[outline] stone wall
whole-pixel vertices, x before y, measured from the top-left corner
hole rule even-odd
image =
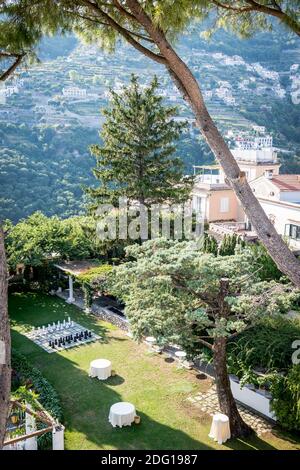
[[[92,305],[90,312],[98,317],[104,321],[111,323],[116,326],[125,331],[129,331],[129,324],[127,319],[116,314],[112,312],[108,309],[104,307],[99,306],[94,302]],[[81,292],[75,291],[75,299],[72,304],[83,310],[84,310],[84,303],[83,298]],[[61,292],[56,292],[56,295],[64,300],[66,300],[68,296],[68,291],[66,290]]]
[[[116,326],[125,331],[129,331],[129,324],[127,319],[120,316],[103,307],[101,307],[93,305],[92,308],[92,313],[94,314],[101,319],[110,323],[111,323]]]

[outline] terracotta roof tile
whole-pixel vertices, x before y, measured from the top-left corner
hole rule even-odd
[[[279,191],[300,191],[300,175],[296,175],[292,174],[291,175],[287,174],[285,175],[279,175],[273,176],[271,181],[281,190]]]

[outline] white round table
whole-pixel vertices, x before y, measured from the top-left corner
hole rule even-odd
[[[111,361],[110,361],[106,359],[95,359],[97,360],[93,360],[90,364],[90,368],[89,373],[90,377],[96,377],[100,380],[105,380],[111,376],[111,365],[112,367]]]
[[[152,336],[150,336],[145,338],[147,345],[148,343],[149,351],[152,351],[152,349],[154,345],[156,342],[156,338]]]
[[[147,340],[145,341],[152,344],[156,343],[156,338],[152,336],[147,337],[145,339]]]
[[[182,363],[186,357],[187,355],[188,354],[184,351],[177,351],[176,350],[175,355],[179,360],[181,364],[182,364]]]
[[[118,402],[111,406],[109,414],[109,421],[113,427],[120,426],[118,427],[126,426],[130,426],[134,421],[136,414],[135,406],[130,403],[126,402]]]
[[[218,413],[213,416],[213,419],[209,436],[211,438],[218,442],[218,444],[221,444],[227,441],[231,436],[229,421],[229,418],[224,414]]]

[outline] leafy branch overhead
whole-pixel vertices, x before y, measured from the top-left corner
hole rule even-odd
[[[223,28],[232,30],[242,36],[247,37],[260,30],[272,29],[276,19],[289,30],[300,36],[299,5],[298,0],[279,0],[275,1],[263,0],[211,0],[181,0],[133,1],[109,0],[105,2],[94,0],[77,0],[73,1],[65,0],[42,0],[36,3],[29,0],[15,1],[1,0],[0,5],[0,15],[2,14],[0,25],[0,60],[8,56],[14,60],[0,76],[0,80],[4,80],[11,75],[26,55],[33,52],[43,36],[61,32],[74,31],[89,41],[111,49],[115,46],[116,38],[121,37],[142,53],[159,63],[167,65],[166,57],[159,51],[159,46],[134,11],[140,5],[143,9],[152,19],[154,24],[163,30],[170,41],[190,25],[192,21],[198,21],[209,18],[213,21],[210,33],[218,28]]]

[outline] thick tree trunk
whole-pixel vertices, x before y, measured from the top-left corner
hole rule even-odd
[[[225,174],[227,183],[233,188],[260,240],[281,271],[288,276],[296,286],[300,288],[300,263],[277,232],[253,193],[243,172],[241,172],[237,163],[222,136],[216,127],[205,105],[198,83],[189,68],[180,58],[167,40],[163,31],[154,24],[151,19],[145,12],[137,0],[126,0],[127,5],[137,20],[147,32],[159,49],[161,54],[165,59],[167,63],[166,67],[176,84],[179,90],[190,105],[194,113],[199,128],[215,157],[220,164]]]
[[[0,225],[0,449],[2,449],[5,433],[9,407],[11,380],[10,351],[10,331],[8,315],[7,298],[7,291],[8,277],[4,244],[4,234]]]
[[[228,416],[230,425],[231,435],[233,438],[246,437],[254,431],[243,421],[238,411],[237,406],[231,391],[226,361],[226,338],[215,338],[213,349],[213,361],[215,372],[215,377],[218,399],[221,412]]]

